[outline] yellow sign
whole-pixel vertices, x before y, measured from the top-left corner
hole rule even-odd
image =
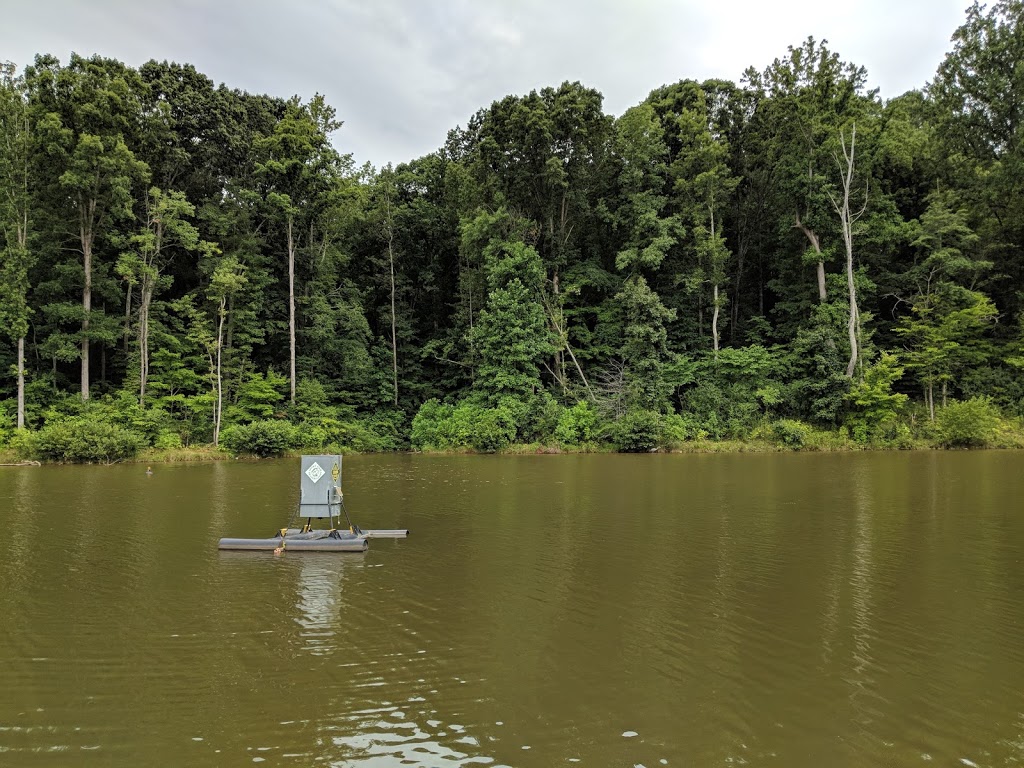
[[[340,468],[338,462],[335,462],[332,468],[331,472],[332,478],[335,484],[337,484],[340,476]]]

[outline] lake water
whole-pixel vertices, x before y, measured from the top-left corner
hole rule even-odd
[[[373,540],[367,554],[218,552],[220,536],[266,536],[287,522],[298,493],[298,460],[155,467],[150,477],[143,466],[0,468],[0,766],[272,765],[277,766],[689,766],[1003,766],[1024,764],[1024,452],[922,452],[845,454],[456,457],[346,456],[343,473],[348,511],[362,528],[411,528],[408,540]]]

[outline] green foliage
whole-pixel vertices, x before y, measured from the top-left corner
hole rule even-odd
[[[750,431],[760,418],[761,409],[754,393],[747,388],[734,386],[724,389],[711,382],[703,382],[686,394],[684,414],[696,421],[701,431],[712,439],[738,438]]]
[[[892,386],[903,374],[903,368],[899,366],[897,356],[884,352],[878,361],[866,368],[862,379],[853,384],[847,397],[850,407],[847,423],[856,441],[863,443],[882,437],[894,430],[896,421],[908,398],[905,394],[892,392]]]
[[[665,365],[668,358],[666,324],[675,318],[675,312],[665,307],[658,296],[649,287],[643,276],[634,276],[626,281],[621,292],[615,297],[621,306],[624,321],[621,354],[625,362],[626,404],[628,408],[643,409],[663,409],[668,393],[665,378]]]
[[[26,438],[19,448],[33,458],[62,462],[101,463],[111,463],[133,458],[144,445],[144,439],[141,435],[111,423],[87,418],[71,418],[50,423],[33,434],[26,433]]]
[[[454,410],[453,406],[441,403],[435,397],[422,404],[412,421],[410,439],[413,446],[420,449],[432,449],[440,447],[444,441],[442,429],[442,425],[451,417]]]
[[[432,399],[423,405],[413,420],[412,429],[412,443],[414,447],[424,450],[472,449],[481,452],[497,452],[512,444],[517,434],[516,408],[514,401],[505,401],[499,407],[489,408],[472,401],[464,401],[457,406],[443,405]]]
[[[786,382],[781,389],[783,406],[779,409],[787,414],[820,426],[833,426],[839,422],[850,384],[845,374],[846,361],[842,359],[836,340],[840,323],[845,323],[834,304],[821,304],[811,311],[811,327],[800,328],[783,359],[780,374],[785,371]]]
[[[304,420],[297,427],[298,434],[296,448],[312,451],[333,452],[342,452],[353,451],[363,453],[397,450],[400,446],[395,424],[385,419],[373,419],[341,418],[330,415],[319,415]]]
[[[177,431],[164,430],[159,433],[153,441],[153,447],[157,449],[166,450],[181,448],[183,444],[181,435]]]
[[[1024,378],[1021,374],[1021,366],[982,366],[968,370],[964,373],[960,383],[963,396],[969,398],[987,396],[1002,411],[1008,415],[1024,417]]]
[[[235,391],[235,403],[225,409],[225,416],[228,421],[242,422],[269,418],[275,415],[278,406],[284,399],[283,391],[287,383],[287,379],[269,369],[265,375],[258,373],[249,373]]]
[[[547,391],[542,391],[526,399],[504,398],[497,405],[511,414],[517,425],[515,441],[523,443],[550,442],[565,408]]]
[[[619,178],[623,199],[618,211],[619,226],[630,233],[624,248],[617,253],[615,261],[616,268],[623,271],[654,270],[660,267],[683,232],[678,216],[666,214],[664,210],[668,199],[663,193],[667,176],[668,151],[661,122],[651,105],[645,103],[628,110],[615,122],[615,153],[620,165]]]
[[[541,260],[536,251],[520,241],[506,241],[493,236],[482,250],[489,291],[486,304],[471,335],[480,358],[476,388],[495,406],[503,397],[525,399],[541,388],[539,361],[554,350],[539,293],[544,278]],[[480,221],[484,213],[469,231],[475,236],[479,236]]]
[[[705,440],[709,435],[701,426],[702,422],[690,413],[670,413],[662,418],[662,429],[661,442],[669,446],[678,445],[691,440]]]
[[[221,443],[226,450],[238,454],[253,454],[260,457],[281,456],[286,452],[299,446],[302,440],[300,430],[287,421],[283,421],[264,419],[244,425],[237,425],[226,428],[221,436]]]
[[[1019,192],[1024,182],[1024,145],[1021,141],[1021,119],[1017,106],[1024,98],[1024,84],[1018,64],[1024,44],[1024,6],[1017,0],[1001,0],[991,3],[973,3],[967,8],[965,23],[952,35],[953,50],[946,55],[928,89],[932,117],[930,126],[936,133],[938,150],[944,158],[943,175],[962,201],[980,241],[979,251],[993,264],[994,272],[1005,276],[1019,287],[1024,274],[1019,248],[1024,239],[1024,200]],[[1023,294],[1008,293],[1001,304],[1015,314],[1020,308]],[[961,281],[972,290],[978,287]]]
[[[514,441],[517,431],[514,415],[507,407],[473,409],[470,413],[469,420],[472,425],[469,439],[469,443],[475,450],[486,453],[493,453],[507,447]],[[460,414],[457,408],[456,415]]]
[[[591,441],[597,422],[597,413],[587,401],[579,401],[570,408],[564,409],[561,413],[554,431],[554,437],[562,446],[578,446]]]
[[[771,423],[771,437],[780,444],[798,451],[807,446],[814,431],[812,427],[806,423],[790,419],[781,419]]]
[[[998,410],[988,397],[976,397],[966,401],[954,401],[949,403],[938,412],[938,426],[941,443],[947,447],[961,447],[976,448],[988,446],[994,442],[1000,419]]]
[[[648,410],[632,410],[610,425],[610,438],[615,449],[620,452],[630,453],[649,452],[658,447],[661,435],[661,417],[657,412]]]
[[[761,418],[770,414],[781,398],[781,388],[777,377],[780,372],[780,360],[772,351],[758,345],[746,347],[723,349],[716,355],[708,355],[700,361],[699,384],[683,394],[684,414],[688,414],[701,432],[714,439],[737,438],[748,434]]]
[[[992,351],[982,335],[992,326],[998,314],[993,302],[986,295],[946,283],[933,293],[923,297],[913,306],[913,316],[906,318],[896,330],[907,339],[909,348],[904,355],[906,366],[913,370],[931,395],[936,385],[951,385],[966,368],[983,364]]]

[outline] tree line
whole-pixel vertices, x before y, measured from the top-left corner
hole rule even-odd
[[[618,118],[605,113],[600,93],[577,82],[501,99],[475,113],[432,154],[382,170],[353,164],[336,111],[321,97],[283,99],[219,86],[190,65],[152,61],[136,69],[111,58],[40,55],[21,71],[9,62],[0,71],[0,444],[24,455],[85,460],[121,458],[149,445],[161,449],[211,444],[268,454],[294,448],[501,450],[515,443],[645,450],[695,441],[761,438],[798,447],[822,440],[887,445],[992,443],[1024,417],[1024,153],[1022,145],[1024,2],[1003,0],[990,6],[971,5],[931,83],[885,102],[870,87],[868,73],[812,37],[737,82],[684,80],[657,88]]]

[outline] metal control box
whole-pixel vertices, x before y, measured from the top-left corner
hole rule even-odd
[[[331,518],[341,514],[342,455],[302,455],[301,461],[299,518]]]

